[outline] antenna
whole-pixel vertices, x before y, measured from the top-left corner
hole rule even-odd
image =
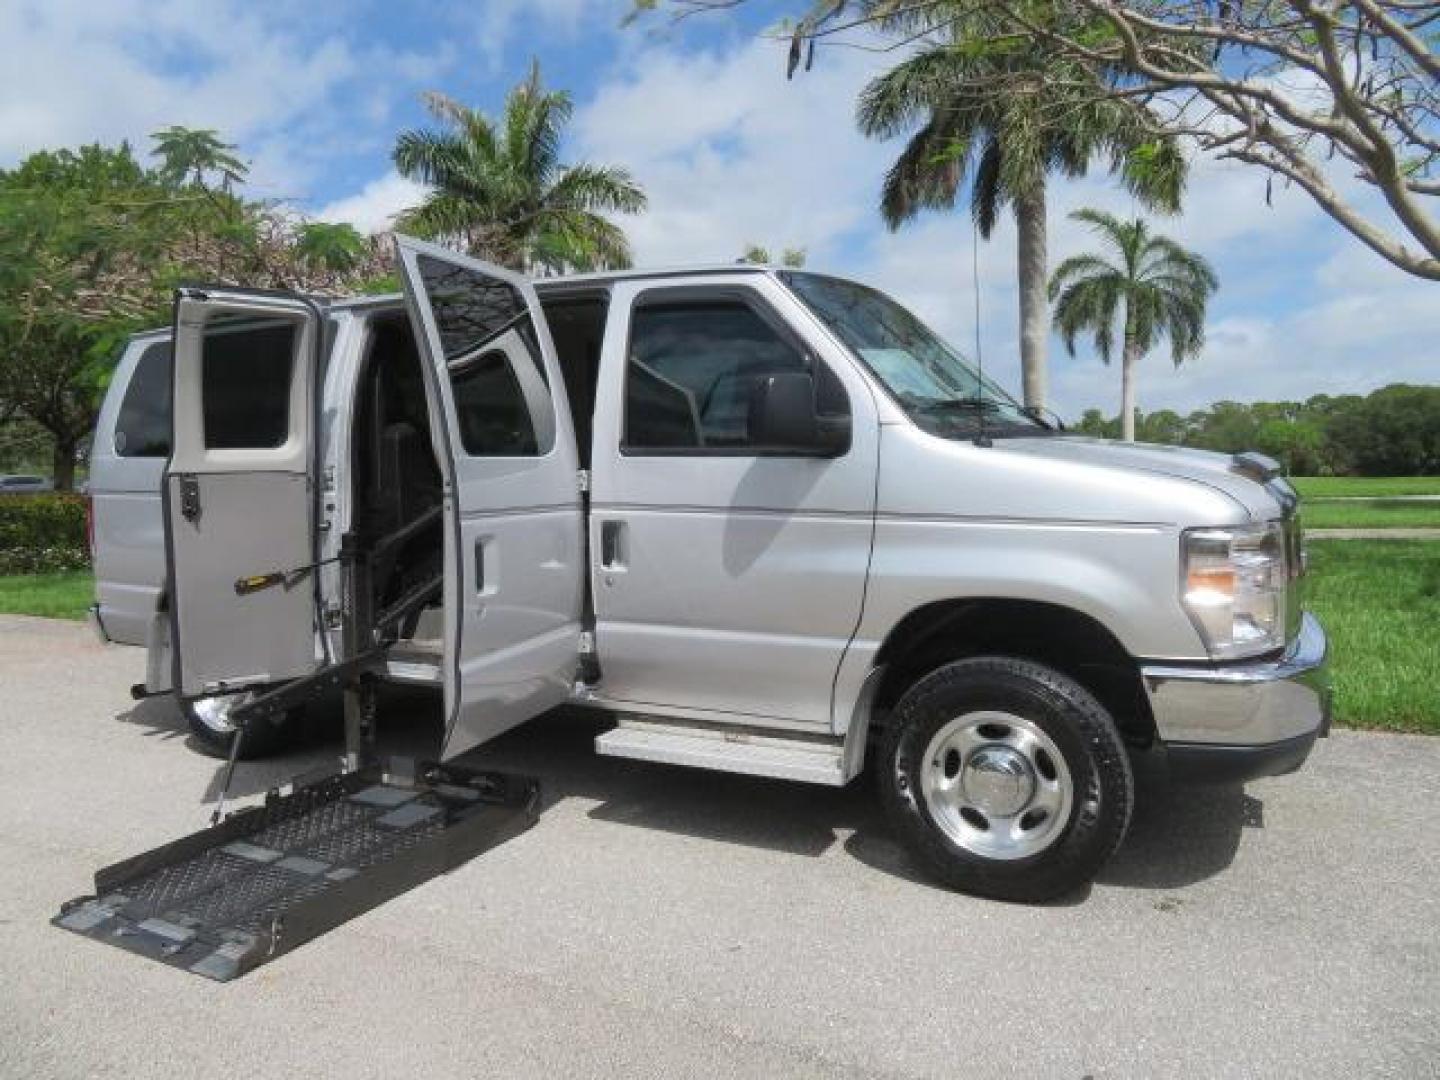
[[[972,285],[974,297],[974,321],[975,345],[979,382],[977,389],[977,397],[983,398],[985,384],[981,328],[981,307],[979,273],[979,242],[978,225],[972,214]],[[973,444],[980,447],[990,447],[992,443],[985,430],[987,408],[983,403],[977,405],[977,434]]]

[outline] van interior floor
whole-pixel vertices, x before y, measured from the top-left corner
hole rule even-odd
[[[240,810],[214,826],[96,872],[94,894],[65,903],[53,925],[217,981],[228,981],[521,833],[537,820],[539,783],[531,778],[435,765],[414,776],[413,763],[397,762],[326,777],[283,793],[272,791],[261,805]]]

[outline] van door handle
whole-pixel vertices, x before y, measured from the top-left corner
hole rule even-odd
[[[484,538],[478,538],[474,544],[475,589],[476,593],[483,593],[485,589],[485,543]]]
[[[601,567],[606,570],[623,569],[625,565],[624,539],[626,527],[626,523],[622,521],[608,520],[601,524]]]

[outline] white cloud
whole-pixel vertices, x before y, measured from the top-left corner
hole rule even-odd
[[[545,53],[543,46],[557,39],[571,43],[582,34],[614,33],[631,7],[630,0],[483,0],[477,12],[463,9],[457,20],[469,24],[475,48],[489,73],[493,75],[504,65],[514,69],[521,67],[512,55],[523,50],[527,63],[529,55]]]
[[[648,213],[625,223],[641,263],[733,260],[751,241],[775,249],[805,247],[814,265],[832,258],[846,234],[873,225],[872,205],[885,152],[861,139],[853,130],[854,89],[877,64],[864,54],[839,54],[807,76],[786,83],[782,55],[770,41],[752,41],[729,53],[684,52],[671,48],[646,48],[627,58],[625,74],[603,87],[576,115],[575,157],[630,166],[651,199]]]
[[[107,0],[102,5],[82,0],[14,0],[0,7],[0,40],[5,41],[5,64],[0,69],[0,165],[10,164],[36,149],[97,141],[112,144],[128,139],[144,160],[152,131],[170,124],[215,128],[252,162],[250,190],[260,196],[308,200],[337,148],[354,149],[356,108],[374,118],[384,110],[375,99],[375,72],[386,72],[385,85],[392,98],[412,91],[416,79],[445,65],[454,48],[442,41],[432,53],[396,52],[381,44],[355,43],[284,5],[267,7],[238,0],[217,0],[201,12],[184,0]]]
[[[321,220],[348,222],[364,233],[380,232],[391,228],[395,214],[418,203],[425,196],[426,186],[392,172],[366,184],[357,194],[329,203],[317,211],[315,216]]]
[[[642,264],[734,259],[746,242],[808,248],[812,267],[851,275],[885,288],[970,354],[975,352],[973,236],[967,210],[925,215],[893,235],[885,231],[874,208],[880,181],[900,143],[869,144],[853,128],[854,96],[867,78],[892,58],[832,52],[809,74],[786,83],[780,55],[771,43],[751,41],[729,51],[696,53],[665,46],[640,49],[577,115],[577,156],[630,165],[650,195],[651,210],[626,225]],[[1155,228],[1210,257],[1222,277],[1204,356],[1176,370],[1163,350],[1145,358],[1140,389],[1142,407],[1189,410],[1219,399],[1305,398],[1315,393],[1362,392],[1395,380],[1434,381],[1440,377],[1440,348],[1433,346],[1434,286],[1393,270],[1329,220],[1304,193],[1276,182],[1267,203],[1265,173],[1202,157],[1193,166],[1183,217],[1154,219]],[[1014,222],[1006,216],[979,249],[982,356],[1005,385],[1019,388]],[[1126,216],[1136,211],[1130,198],[1097,169],[1089,179],[1052,184],[1049,247],[1052,263],[1094,245],[1088,228],[1066,217],[1076,207],[1098,206]],[[1090,406],[1118,409],[1119,375],[1084,348],[1072,360],[1056,338],[1050,350],[1054,405],[1071,417]]]

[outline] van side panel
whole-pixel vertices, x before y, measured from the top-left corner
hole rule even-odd
[[[120,360],[100,412],[91,451],[90,482],[94,524],[94,568],[101,623],[112,642],[144,646],[165,576],[164,540],[160,490],[166,456],[126,456],[117,452],[115,435],[123,401],[141,357],[152,347],[168,345],[168,331],[133,338]]]

